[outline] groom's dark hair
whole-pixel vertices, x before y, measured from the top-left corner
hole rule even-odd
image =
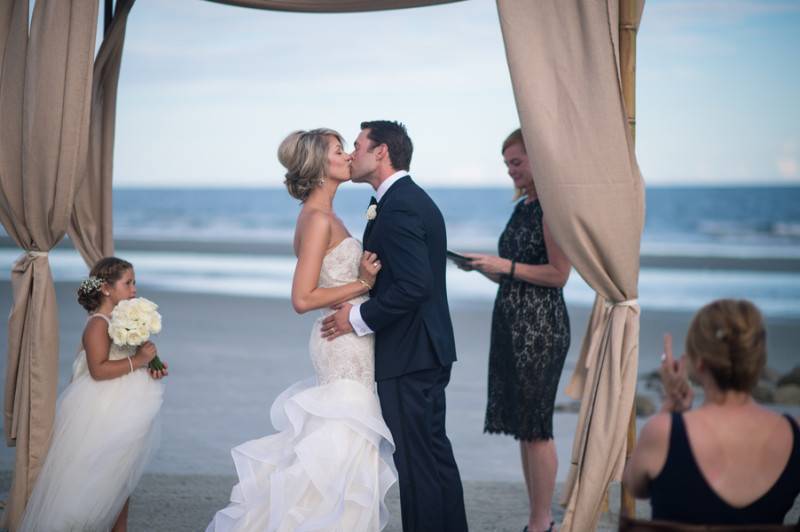
[[[396,121],[376,120],[374,121],[366,121],[361,123],[361,129],[369,129],[368,137],[375,145],[386,144],[388,150],[391,163],[395,170],[409,170],[413,151],[413,144],[407,133],[405,125]]]

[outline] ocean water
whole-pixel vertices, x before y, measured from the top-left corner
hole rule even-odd
[[[119,252],[136,265],[138,284],[168,290],[288,298],[295,259],[289,251],[299,204],[282,189],[121,189],[114,192],[114,221],[116,238],[144,241],[136,250]],[[732,258],[790,260],[784,271],[699,268],[697,261],[684,267],[644,267],[640,274],[640,303],[644,309],[692,311],[717,297],[745,297],[754,300],[767,315],[800,318],[800,272],[790,266],[800,263],[800,187],[759,187],[713,188],[648,188],[645,228],[641,253],[656,257]],[[445,217],[451,250],[493,250],[514,206],[509,189],[439,189],[429,190]],[[453,304],[493,300],[497,287],[481,276],[450,268],[448,272],[448,291]],[[350,184],[341,187],[334,207],[353,235],[360,236],[366,221],[364,214],[372,189]],[[55,280],[78,282],[86,273],[85,265],[75,251],[61,248],[50,253]],[[214,253],[214,245],[206,246],[203,253],[148,249],[147,243],[168,240],[240,244],[240,253]],[[591,305],[595,293],[574,271],[565,289],[565,298],[572,305]],[[0,278],[8,278],[10,265],[20,252],[11,248],[0,248]],[[247,243],[277,243],[283,254],[246,253]]]
[[[675,251],[729,255],[747,252],[747,248],[754,248],[760,256],[767,253],[800,257],[800,187],[748,187],[714,188],[692,187],[648,188],[643,250],[668,254],[673,246]],[[299,205],[282,189],[122,189],[114,192],[115,235],[121,238],[223,240],[274,242],[290,242]],[[452,246],[476,249],[493,249],[513,207],[510,189],[434,188],[427,190],[441,209],[447,224],[449,241]],[[360,235],[366,222],[364,213],[372,191],[368,186],[347,184],[338,191],[335,206],[336,211],[353,234]]]

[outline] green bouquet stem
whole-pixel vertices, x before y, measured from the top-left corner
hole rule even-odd
[[[160,371],[166,368],[165,367],[164,365],[157,355],[148,363],[148,368],[155,371]]]

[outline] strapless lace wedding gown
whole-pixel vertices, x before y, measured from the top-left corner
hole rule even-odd
[[[309,347],[316,377],[293,385],[278,396],[271,408],[271,421],[277,433],[239,445],[231,451],[239,482],[232,490],[230,504],[216,514],[206,531],[330,531],[353,532],[382,530],[387,523],[388,515],[384,502],[385,493],[396,480],[392,457],[394,446],[391,434],[382,418],[374,381],[374,340],[372,335],[359,337],[351,333],[328,342],[319,335],[321,322],[327,311],[312,326]],[[358,240],[348,237],[327,254],[323,260],[319,283],[320,287],[334,287],[356,280],[362,249]],[[363,302],[367,297],[359,297],[350,302]]]

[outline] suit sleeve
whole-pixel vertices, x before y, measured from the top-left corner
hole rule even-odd
[[[384,256],[379,257],[391,270],[393,278],[392,284],[380,294],[363,303],[360,308],[362,319],[370,329],[376,332],[417,308],[430,297],[433,283],[433,276],[430,264],[425,232],[421,217],[408,206],[399,206],[382,213],[383,223],[382,236]]]

